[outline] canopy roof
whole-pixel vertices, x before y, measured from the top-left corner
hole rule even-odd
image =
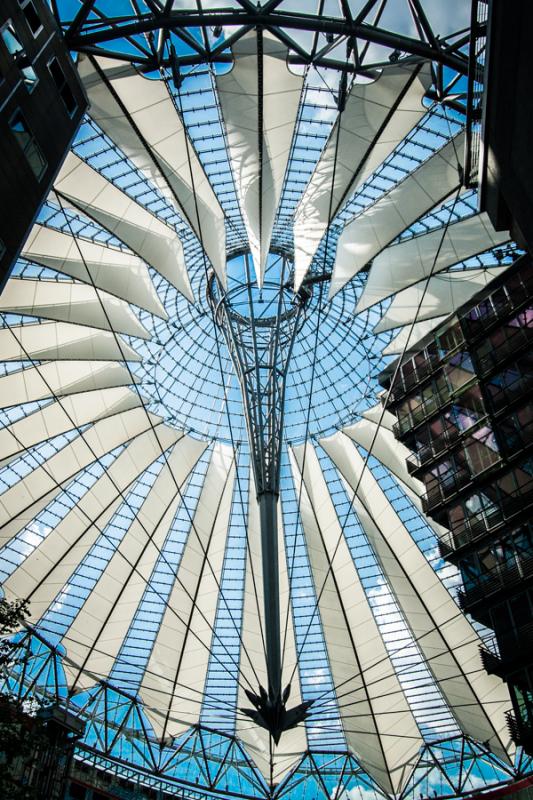
[[[347,3],[367,40],[316,31],[308,41],[280,23],[258,31],[230,20],[231,13],[252,13],[246,2],[206,10],[227,29],[213,31],[204,21],[202,45],[195,38],[197,4],[177,3],[172,13],[190,15],[161,45],[160,72],[154,72],[154,41],[142,33],[122,34],[124,64],[110,48],[129,18],[111,24],[109,3],[96,4],[74,30],[65,10],[62,22],[80,56],[77,64],[91,105],[87,116],[0,300],[1,419],[0,532],[3,589],[8,598],[28,597],[36,633],[62,656],[64,695],[80,706],[102,681],[140,702],[145,733],[163,746],[182,740],[195,725],[237,738],[256,787],[283,782],[307,751],[349,752],[375,793],[397,794],[410,785],[423,744],[461,734],[487,746],[501,765],[514,757],[503,714],[510,707],[506,686],[482,670],[478,652],[484,633],[466,619],[456,603],[457,574],[437,554],[440,527],[423,517],[420,499],[423,487],[406,472],[405,456],[377,402],[379,371],[511,262],[515,251],[477,210],[475,192],[461,189],[465,120],[456,107],[434,103],[435,73],[423,56],[429,38],[412,36],[408,56],[388,58],[408,23],[385,3],[368,67],[357,72],[357,55],[372,39],[363,3]],[[271,288],[284,281],[289,304],[300,286],[311,286],[287,378],[279,512],[280,598],[284,685],[291,684],[291,704],[313,699],[307,722],[283,734],[278,746],[242,712],[247,693],[266,681],[259,523],[238,379],[207,296],[210,279],[230,293],[251,292],[257,315],[268,314]],[[436,3],[408,3],[419,17],[422,5],[436,21]],[[165,10],[156,2],[147,4],[145,23]],[[332,2],[324,24],[345,18]],[[352,65],[348,73],[328,68],[328,59]],[[455,64],[459,93],[463,53],[458,48]],[[265,3],[281,16],[291,3]]]

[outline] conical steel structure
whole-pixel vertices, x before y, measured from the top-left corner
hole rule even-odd
[[[478,211],[474,178],[465,175],[466,117],[470,3],[455,3],[447,16],[432,2],[263,3],[116,3],[84,1],[75,14],[60,1],[56,10],[90,103],[86,117],[0,299],[1,578],[5,597],[30,600],[31,627],[20,637],[25,655],[10,680],[20,693],[37,692],[75,709],[88,723],[84,746],[101,765],[122,763],[185,791],[244,797],[415,797],[421,784],[443,795],[506,780],[519,769],[504,717],[511,704],[505,683],[483,671],[478,652],[486,633],[464,615],[456,601],[457,575],[438,555],[439,526],[422,514],[423,485],[407,472],[405,451],[380,403],[379,371],[514,261],[516,246]]]

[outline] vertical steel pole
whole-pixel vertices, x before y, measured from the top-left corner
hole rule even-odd
[[[279,588],[278,547],[278,494],[269,490],[260,494],[258,498],[260,514],[261,546],[262,551],[264,615],[268,678],[268,693],[272,703],[280,699],[282,690],[281,683],[280,611]]]

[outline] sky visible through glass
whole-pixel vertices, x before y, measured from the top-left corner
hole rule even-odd
[[[246,557],[250,462],[241,392],[224,339],[207,298],[209,268],[199,240],[162,195],[87,116],[74,140],[73,151],[151,212],[175,228],[181,240],[194,298],[192,304],[153,269],[150,276],[168,317],[165,321],[137,307],[133,310],[153,338],[146,340],[124,336],[141,358],[130,365],[148,408],[174,427],[210,443],[183,486],[181,500],[113,668],[109,681],[135,698],[155,640],[190,529],[215,440],[235,446],[238,465],[207,683],[201,710],[201,722],[223,733],[234,734]],[[316,701],[308,727],[309,746],[341,751],[345,745],[338,714],[333,685],[299,511],[299,500],[289,464],[289,446],[314,441],[355,422],[378,401],[378,375],[390,360],[382,352],[396,332],[377,334],[373,331],[391,300],[386,300],[359,314],[354,313],[368,274],[363,271],[329,302],[327,282],[315,284],[294,347],[287,382],[281,484],[283,522],[303,697]],[[383,637],[425,740],[429,741],[458,734],[458,728],[426,666],[379,567],[339,474],[324,450],[317,448],[319,459],[344,534]],[[228,71],[228,64],[188,68],[179,90],[169,84],[192,141],[226,215],[228,290],[237,311],[245,307],[239,291],[246,282],[246,234],[237,199],[214,83],[215,71]],[[290,266],[293,252],[290,219],[335,120],[338,72],[312,68],[307,75],[291,156],[274,229],[263,291],[253,288],[254,314],[268,314],[281,276],[282,252]],[[73,567],[52,603],[37,624],[37,631],[63,654],[62,639],[112,557],[165,463],[160,457],[136,480],[82,560]],[[313,274],[331,273],[337,239],[344,224],[397,184],[462,127],[460,114],[427,101],[427,112],[418,126],[357,192],[330,227],[327,249],[323,242],[314,260]],[[120,446],[77,475],[2,551],[0,579],[5,580],[46,537],[123,451]],[[458,572],[440,558],[435,534],[397,480],[372,457],[368,465],[410,534],[453,594],[458,586]],[[52,194],[38,217],[44,225],[122,250],[121,241],[73,208],[60,208]],[[6,491],[76,436],[74,431],[49,439],[0,470],[0,491]],[[477,212],[477,195],[467,190],[453,206],[451,200],[426,215],[402,234],[402,238],[417,236]],[[98,747],[104,708],[96,690],[79,695],[73,702],[91,707],[95,718],[85,740]],[[66,276],[20,258],[15,273],[19,277],[61,282]],[[3,426],[46,406],[48,400],[2,410]],[[479,268],[494,262],[490,252],[457,265],[457,269]],[[131,718],[130,741],[151,727],[146,718]],[[167,772],[194,781],[196,768],[185,762]],[[37,324],[35,318],[8,314],[3,324]],[[377,795],[367,788],[354,789],[349,800],[370,800]],[[119,745],[136,764],[144,759],[130,742]],[[3,362],[3,374],[29,367],[26,362]],[[79,4],[66,0],[59,5],[66,18],[77,10]],[[113,2],[113,13],[132,13],[129,2]],[[131,45],[119,40],[114,47],[127,53]],[[189,52],[185,44],[176,38],[177,53]],[[229,775],[230,788],[238,787],[237,776]],[[291,796],[308,797],[301,786]]]

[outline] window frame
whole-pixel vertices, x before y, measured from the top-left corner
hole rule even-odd
[[[47,64],[47,69],[51,79],[55,86],[65,109],[70,119],[72,119],[79,107],[78,103],[69,83],[63,67],[56,55],[52,55]],[[57,65],[57,67],[61,73],[63,80],[62,85],[59,85],[52,70],[52,65]],[[64,95],[65,89],[72,99],[74,105],[72,109],[70,109],[65,99]]]
[[[19,4],[21,11],[23,14],[28,28],[33,38],[36,39],[40,35],[44,28],[44,24],[39,15],[32,0],[19,0]],[[39,27],[34,31],[31,25],[25,10],[28,6],[32,7],[36,18],[39,20]]]
[[[36,137],[28,124],[25,116],[21,109],[17,107],[9,117],[9,127],[14,138],[17,142],[35,178],[40,182],[48,170],[48,162]],[[15,124],[17,117],[20,119],[29,137],[29,140],[24,146],[15,130]],[[37,173],[33,166],[32,162],[28,154],[32,148],[39,154],[42,165],[42,169]]]

